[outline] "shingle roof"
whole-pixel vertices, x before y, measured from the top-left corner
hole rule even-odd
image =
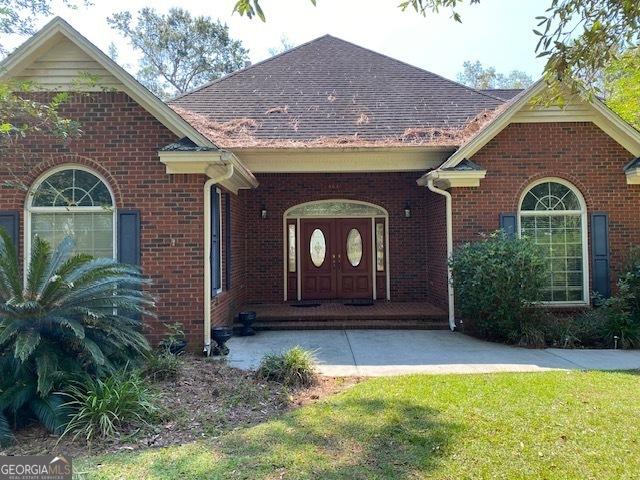
[[[624,167],[624,171],[629,171],[636,168],[640,168],[640,157],[638,157],[630,162]]]
[[[525,90],[523,89],[480,89],[479,91],[499,98],[503,100],[510,100]]]
[[[199,146],[187,137],[183,137],[177,141],[161,148],[160,151],[166,152],[177,151],[186,151],[190,152],[197,151],[215,151],[218,149],[214,147],[205,147]]]
[[[221,147],[246,146],[295,146],[299,144],[372,144],[381,143],[459,145],[464,128],[505,102],[497,97],[475,90],[421,69],[334,37],[326,35],[267,60],[227,76],[174,99],[168,104]]]

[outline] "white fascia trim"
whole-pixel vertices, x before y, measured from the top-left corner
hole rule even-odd
[[[640,167],[638,167],[627,171],[626,174],[627,184],[632,185],[640,185]]]
[[[485,128],[479,132],[445,161],[440,168],[453,168],[466,158],[470,158],[483,147],[510,123],[512,117],[536,96],[546,88],[546,83],[542,78],[523,92]],[[604,124],[595,120],[594,122],[607,133],[607,123],[630,141],[622,145],[636,156],[640,156],[640,133],[611,110],[599,99],[592,96],[588,102],[599,115],[605,120]],[[616,140],[620,143],[620,139]]]
[[[239,189],[256,188],[259,184],[252,172],[244,166],[240,160],[231,152],[220,150],[215,151],[191,152],[162,151],[158,153],[161,163],[165,164],[167,174],[204,174],[211,178],[224,176],[217,181],[236,194]],[[229,165],[233,167],[230,174],[226,176]]]
[[[445,189],[445,190],[454,187],[480,187],[480,181],[486,177],[487,171],[483,170],[457,171],[447,171],[438,169],[427,173],[417,180],[417,184],[420,186],[428,186],[429,181],[432,180],[437,187]]]
[[[59,34],[66,37],[102,66],[125,86],[126,92],[134,100],[176,135],[180,137],[187,137],[200,146],[212,147],[216,146],[134,78],[64,20],[60,17],[56,17],[19,47],[0,64],[0,78],[11,77],[15,70],[20,70],[30,63],[33,55],[43,48]]]

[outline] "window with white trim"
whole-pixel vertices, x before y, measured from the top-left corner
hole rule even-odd
[[[548,266],[548,276],[543,295],[542,301],[554,303],[566,303],[585,302],[588,298],[588,288],[586,238],[586,205],[579,191],[572,185],[560,179],[545,179],[530,186],[521,200],[519,211],[520,234],[531,238],[542,247]]]
[[[65,167],[51,172],[36,183],[28,200],[27,211],[28,233],[26,244],[29,253],[31,241],[37,236],[46,240],[54,249],[66,235],[72,237],[76,242],[75,252],[89,254],[95,257],[115,257],[114,238],[116,218],[112,194],[104,181],[97,174],[80,167]]]

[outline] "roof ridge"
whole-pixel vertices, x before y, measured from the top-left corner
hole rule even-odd
[[[200,86],[194,88],[188,91],[175,96],[165,102],[168,103],[194,93],[219,82],[230,78],[238,74],[246,72],[254,68],[262,65],[289,53],[327,37],[332,37],[328,34],[326,34],[308,41],[270,57],[242,68],[216,79],[210,81]]]
[[[455,85],[476,94],[504,103],[504,99],[489,94],[470,87],[425,69],[357,44],[333,35],[327,33],[290,49],[244,68],[234,71],[229,74],[206,83],[189,91],[167,100],[167,104],[213,85],[245,72],[279,58],[287,54],[326,38],[331,38],[357,48],[374,54],[392,61],[433,76]]]
[[[409,67],[434,76],[441,79],[475,93],[500,101],[504,103],[504,100],[482,92],[468,86],[455,81],[441,75],[409,63],[391,56],[357,44],[353,42],[328,34],[320,37],[316,40],[326,37],[330,37],[358,48],[375,54],[395,62]]]

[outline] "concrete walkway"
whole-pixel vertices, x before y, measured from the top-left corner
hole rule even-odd
[[[230,350],[229,365],[244,369],[256,369],[264,354],[284,351],[296,345],[314,351],[322,374],[330,376],[377,376],[416,373],[472,373],[538,371],[557,369],[582,369],[611,370],[640,369],[640,351],[601,350],[526,349],[482,341],[462,334],[445,331],[405,330],[318,330],[314,331],[265,331],[251,337],[234,337],[228,343]]]

